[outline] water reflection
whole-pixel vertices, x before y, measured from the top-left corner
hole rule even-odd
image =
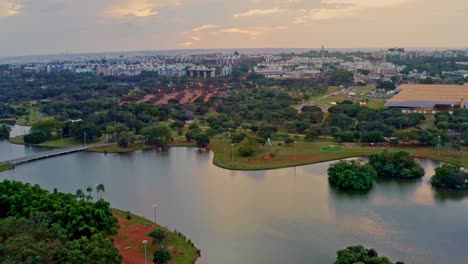
[[[468,231],[465,226],[468,219],[468,199],[437,198],[428,181],[438,163],[425,160],[420,161],[426,170],[428,176],[416,181],[380,181],[366,194],[344,193],[330,188],[326,175],[329,162],[307,166],[266,171],[229,171],[212,165],[213,154],[209,152],[200,153],[196,148],[175,148],[165,152],[150,150],[126,154],[79,153],[18,166],[15,170],[1,173],[0,179],[6,178],[41,184],[45,188],[51,190],[56,187],[61,191],[70,192],[102,182],[107,188],[103,195],[113,206],[152,218],[154,213],[152,205],[158,203],[158,221],[171,228],[182,231],[202,249],[206,263],[333,263],[336,250],[354,244],[362,244],[375,248],[384,255],[410,263],[464,263],[467,258]]]

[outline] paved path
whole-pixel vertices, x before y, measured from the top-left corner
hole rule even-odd
[[[297,109],[298,113],[300,113],[302,112],[302,108],[305,106],[312,106],[316,105],[316,103],[327,98],[331,96],[341,94],[339,93],[343,93],[347,90],[343,89],[339,91],[337,91],[337,92],[325,95],[318,98],[313,99],[313,100],[306,103],[299,105],[301,106],[296,107],[296,111]]]
[[[106,145],[102,143],[98,144],[90,145],[86,146],[82,146],[70,148],[63,148],[37,154],[24,157],[5,161],[0,161],[0,164],[6,164],[17,165],[34,161],[36,160],[45,159],[58,156],[65,155],[73,153],[85,151],[86,149],[97,146]]]

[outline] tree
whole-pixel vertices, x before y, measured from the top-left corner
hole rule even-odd
[[[343,160],[333,164],[328,168],[328,179],[330,184],[335,187],[340,189],[347,190],[351,190],[362,191],[371,189],[373,184],[374,178],[376,178],[377,174],[373,168],[369,165],[360,160],[355,160],[347,161]]]
[[[153,245],[159,244],[163,242],[166,238],[167,236],[166,232],[162,229],[160,228],[156,228],[147,235],[153,238]]]
[[[99,127],[93,124],[88,123],[84,123],[79,125],[76,129],[74,133],[75,138],[83,143],[86,139],[87,142],[91,142],[96,140],[97,139],[102,135],[101,131]]]
[[[88,188],[87,186],[86,192],[87,190],[88,194],[86,198],[89,202],[90,201],[94,198],[91,196],[91,194],[93,190],[93,189],[90,185]]]
[[[8,139],[10,137],[10,133],[11,129],[10,127],[4,124],[1,124],[0,127],[0,140],[4,139]]]
[[[154,253],[153,258],[153,262],[156,264],[167,264],[172,258],[172,256],[169,251],[161,247],[158,247]]]
[[[383,89],[387,91],[393,90],[397,88],[396,87],[394,83],[389,81],[381,81],[383,82],[379,82],[377,86],[378,89]]]
[[[382,152],[382,153],[370,156],[369,162],[376,171],[379,176],[395,178],[418,178],[424,176],[424,169],[411,157],[409,153],[405,152],[397,152],[391,153],[386,150]]]
[[[64,125],[62,122],[54,120],[41,120],[43,121],[38,121],[32,125],[31,130],[33,132],[40,131],[46,134],[48,138],[50,136],[52,132],[61,130],[64,126]]]
[[[171,132],[169,128],[165,126],[154,126],[143,129],[142,133],[145,138],[147,143],[152,145],[156,147],[167,147],[168,145],[172,140],[172,136]]]
[[[446,189],[453,189],[457,190],[468,189],[468,173],[464,172],[459,165],[447,163],[438,168],[435,169],[435,175],[431,179],[431,185],[437,188]]]
[[[360,137],[361,142],[373,143],[377,143],[384,142],[386,141],[384,136],[382,132],[378,131],[368,131],[361,134],[361,139]]]
[[[78,189],[76,192],[76,197],[79,199],[84,199],[85,197],[85,195],[82,189]]]
[[[99,184],[96,186],[96,190],[99,196],[100,193],[101,195],[101,200],[102,198],[102,192],[105,192],[105,188],[104,184]]]
[[[360,245],[355,246],[351,246],[341,250],[337,251],[337,258],[334,264],[390,264],[394,264],[388,258],[383,256],[379,257],[377,251],[373,249],[367,249]],[[399,261],[395,264],[405,264]]]
[[[245,141],[243,143],[242,142],[238,148],[238,152],[240,156],[245,157],[249,157],[254,155],[256,151],[255,147],[254,146],[249,144]]]
[[[311,129],[307,129],[304,131],[305,137],[304,139],[308,142],[312,142],[314,141],[318,138],[318,134],[319,135],[317,131]]]
[[[25,143],[28,144],[39,144],[44,142],[47,141],[48,137],[45,132],[39,131],[35,131],[28,134],[23,137]]]
[[[200,133],[201,132],[197,129],[195,129],[187,131],[185,136],[186,136],[187,141],[190,141],[188,142],[195,140]]]
[[[198,134],[195,139],[199,148],[206,148],[210,143],[210,139],[209,135],[205,133],[200,133],[202,134]]]
[[[120,147],[124,147],[125,148],[134,143],[135,141],[135,135],[133,134],[134,133],[129,131],[125,131],[120,133],[119,132],[117,142]]]

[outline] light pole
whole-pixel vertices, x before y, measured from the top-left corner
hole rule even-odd
[[[231,166],[233,166],[233,156],[234,158],[233,154],[233,150],[234,144],[231,144]]]
[[[157,216],[156,214],[156,210],[158,206],[159,205],[155,204],[151,206],[154,208],[154,222],[157,223],[156,220],[156,216]]]
[[[298,142],[294,141],[294,161],[296,161],[296,143]]]
[[[147,240],[143,240],[144,248],[145,262],[145,264],[147,264],[147,259],[146,246],[148,241]]]
[[[440,156],[440,138],[441,138],[439,134],[438,139],[438,151],[437,149],[438,154],[436,155]]]
[[[85,131],[84,133],[84,146],[86,149],[86,137],[87,133]]]

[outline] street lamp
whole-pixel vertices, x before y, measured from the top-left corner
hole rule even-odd
[[[436,155],[440,156],[440,138],[441,138],[439,134],[438,139],[438,152],[437,150],[438,154]]]
[[[234,144],[231,144],[231,166],[233,166],[233,159],[234,155],[233,154],[233,150]]]
[[[84,146],[86,149],[86,137],[87,133],[86,132],[82,133],[84,134]]]
[[[147,264],[147,259],[146,246],[148,241],[147,240],[143,240],[144,248],[145,262],[145,264]]]
[[[157,216],[156,214],[156,210],[158,206],[159,205],[155,204],[151,206],[154,208],[154,222],[157,223],[156,220],[156,216]]]

